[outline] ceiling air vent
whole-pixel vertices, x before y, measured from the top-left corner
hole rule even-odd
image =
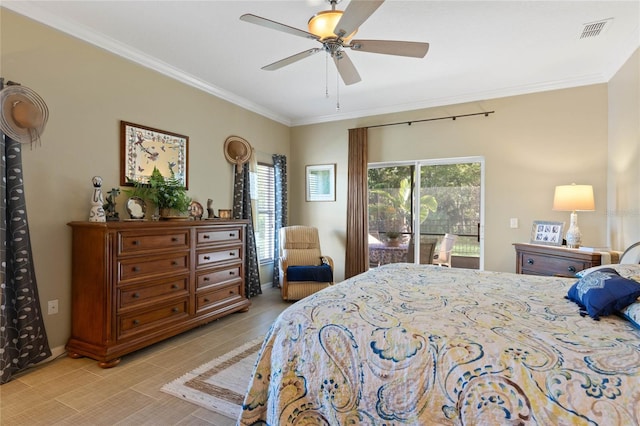
[[[580,39],[596,37],[604,33],[608,28],[611,24],[613,18],[609,18],[601,20],[584,24],[582,32],[580,36]]]

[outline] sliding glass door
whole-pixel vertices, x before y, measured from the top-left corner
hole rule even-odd
[[[459,159],[427,160],[414,162],[369,164],[369,250],[370,266],[374,267],[382,264],[404,262],[429,264],[439,257],[443,238],[447,234],[455,235],[455,241],[451,255],[451,266],[475,269],[482,269],[482,214],[484,163],[482,158],[475,157]]]

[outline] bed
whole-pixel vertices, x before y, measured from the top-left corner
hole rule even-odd
[[[565,298],[576,279],[524,275],[437,267],[432,265],[390,264],[374,269],[326,289],[290,306],[278,317],[265,337],[245,398],[238,424],[379,425],[481,424],[596,425],[640,425],[640,331],[631,321],[618,315],[601,316],[598,321],[583,313],[577,304]]]

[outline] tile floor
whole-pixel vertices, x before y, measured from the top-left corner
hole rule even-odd
[[[281,301],[279,289],[266,288],[261,295],[251,299],[252,305],[247,313],[236,313],[123,357],[120,365],[110,369],[100,369],[95,361],[87,358],[73,359],[64,356],[24,372],[7,384],[0,386],[0,425],[214,425],[218,426],[235,425],[235,419],[228,418],[160,391],[162,385],[221,355],[246,342],[264,335],[277,315],[291,303]]]

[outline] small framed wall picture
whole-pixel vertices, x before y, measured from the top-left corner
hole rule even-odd
[[[532,226],[530,243],[535,244],[562,246],[563,238],[564,222],[544,221],[534,221]]]
[[[323,165],[306,165],[306,201],[336,201],[335,188],[336,164],[327,164]]]

